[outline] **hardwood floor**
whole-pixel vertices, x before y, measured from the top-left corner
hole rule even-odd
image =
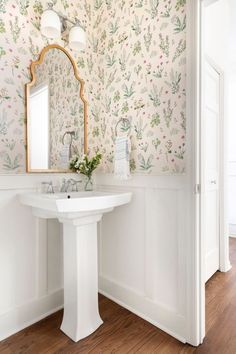
[[[84,353],[103,354],[118,353],[122,354],[129,353],[152,354],[150,353],[169,354],[236,354],[236,239],[230,239],[230,257],[233,268],[226,274],[217,272],[206,284],[206,301],[207,335],[204,342],[200,347],[196,348],[181,343],[142,319],[104,297],[100,295],[100,312],[105,324],[99,328],[96,332],[78,343],[74,343],[62,333],[59,329],[62,318],[62,311],[58,312],[30,327],[5,340],[0,343],[0,354],[80,354]]]

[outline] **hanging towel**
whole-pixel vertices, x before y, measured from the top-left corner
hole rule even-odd
[[[129,163],[130,157],[130,139],[127,137],[116,137],[115,146],[114,167],[114,173],[117,178],[122,179],[124,180],[129,178],[130,176],[130,161]]]
[[[70,152],[69,146],[70,145],[66,144],[62,147],[60,155],[60,168],[64,169],[68,169],[69,163],[69,150]]]

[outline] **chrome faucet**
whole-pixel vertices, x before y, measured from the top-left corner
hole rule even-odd
[[[68,187],[68,183],[65,178],[63,178],[62,183],[60,190],[60,192],[67,192]]]
[[[78,192],[79,188],[78,189],[78,184],[82,182],[82,180],[80,180],[70,179],[69,182],[70,180],[70,184],[72,187],[72,191],[74,191]]]
[[[82,182],[81,180],[77,180],[73,179],[72,178],[67,180],[64,178],[62,181],[62,186],[61,184],[60,192],[61,192],[65,193],[69,191],[70,187],[71,189],[71,191],[76,191],[77,193],[78,189],[78,184]]]
[[[42,182],[42,185],[48,186],[47,187],[46,193],[49,194],[54,194],[54,190],[52,181],[48,181],[50,182]]]

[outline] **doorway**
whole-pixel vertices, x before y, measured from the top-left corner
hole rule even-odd
[[[220,270],[220,228],[221,200],[220,195],[222,182],[220,173],[223,161],[221,162],[220,153],[223,149],[223,146],[220,132],[223,118],[223,71],[219,69],[215,63],[208,57],[205,52],[202,58],[202,105],[201,109],[202,113],[201,132],[201,162],[202,166],[201,181],[201,205],[202,225],[201,225],[204,242],[205,251],[205,283],[209,280],[216,271]]]
[[[227,109],[226,100],[228,92],[228,80],[229,58],[225,46],[229,39],[230,27],[230,12],[231,0],[197,0],[194,5],[198,18],[195,24],[196,38],[195,52],[197,59],[195,66],[196,84],[198,95],[195,105],[197,119],[195,136],[196,138],[195,153],[198,157],[198,162],[195,166],[195,172],[198,177],[199,189],[199,213],[196,218],[200,233],[196,233],[196,238],[199,238],[199,250],[195,250],[199,258],[199,267],[197,271],[199,282],[198,302],[199,306],[199,339],[201,343],[205,336],[205,283],[216,271],[226,272],[231,268],[229,260],[229,242],[227,196],[228,185],[227,140],[228,136],[227,127]]]

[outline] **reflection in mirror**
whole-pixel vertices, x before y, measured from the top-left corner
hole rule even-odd
[[[44,49],[38,62],[32,63],[31,69],[33,78],[31,83],[27,85],[27,170],[34,172],[40,171],[50,172],[54,171],[58,172],[68,170],[68,164],[71,157],[75,154],[83,154],[87,150],[86,123],[87,106],[83,96],[83,81],[78,78],[74,62],[68,53],[62,48],[56,45],[52,45]]]

